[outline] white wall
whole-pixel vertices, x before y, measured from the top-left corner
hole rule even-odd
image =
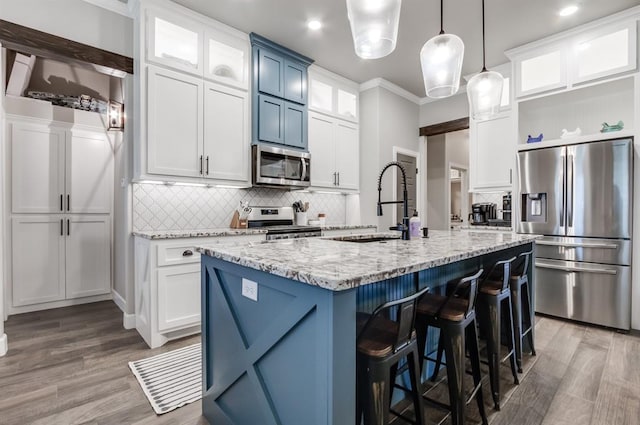
[[[461,93],[451,97],[430,102],[425,104],[420,107],[419,120],[419,126],[421,127],[444,122],[466,117],[469,115],[469,111],[467,95],[466,93]]]
[[[382,87],[375,87],[360,93],[360,135],[361,139],[360,152],[360,193],[362,221],[365,224],[377,224],[380,231],[384,231],[393,225],[393,206],[388,205],[383,208],[383,217],[376,217],[377,189],[377,182],[379,174],[383,166],[394,160],[393,153],[394,146],[411,151],[419,152],[419,108],[417,104]],[[382,200],[393,200],[394,194],[393,176],[397,170],[389,169],[385,174],[382,184]]]
[[[469,129],[447,133],[445,134],[446,142],[446,147],[447,161],[467,167],[469,166]]]
[[[129,18],[93,5],[81,0],[0,0],[1,19],[15,23],[105,50],[131,57],[133,56],[133,21]]]

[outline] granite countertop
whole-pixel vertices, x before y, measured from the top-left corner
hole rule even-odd
[[[321,226],[322,230],[340,230],[361,229],[377,229],[377,225],[358,225],[336,224],[328,224],[330,225]]]
[[[136,231],[132,232],[133,235],[153,240],[164,239],[192,238],[195,237],[209,237],[232,236],[247,235],[262,234],[266,234],[268,230],[261,228],[242,229],[221,228],[217,229],[193,230],[147,231]]]
[[[509,226],[499,226],[477,225],[462,225],[458,227],[462,230],[488,230],[506,232],[504,231],[509,232],[513,231],[513,228]]]
[[[227,243],[217,246],[205,246],[197,247],[198,251],[209,256],[330,290],[337,291],[344,290],[417,271],[442,265],[531,242],[540,237],[536,235],[525,235],[507,232],[441,231],[430,231],[429,238],[422,238],[406,241],[396,239],[383,242],[359,243],[339,241],[328,238],[311,238],[243,243]]]

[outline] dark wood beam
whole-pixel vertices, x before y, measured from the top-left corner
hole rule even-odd
[[[469,129],[469,117],[458,119],[441,123],[423,127],[420,128],[419,135],[422,136],[432,136],[465,129]]]
[[[126,74],[133,74],[133,58],[121,55],[80,43],[0,19],[0,42],[4,47],[45,58],[73,63],[85,67],[89,67],[103,73],[122,77]]]

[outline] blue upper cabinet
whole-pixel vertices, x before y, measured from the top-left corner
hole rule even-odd
[[[312,60],[278,44],[272,42],[256,34],[250,34],[252,46],[252,61],[253,131],[253,143],[265,143],[282,145],[307,150],[307,105],[308,83],[307,70]]]
[[[264,93],[283,98],[285,97],[285,61],[283,57],[265,48],[258,48],[258,92]]]

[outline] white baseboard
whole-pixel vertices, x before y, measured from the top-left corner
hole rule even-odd
[[[0,357],[5,355],[7,353],[8,349],[8,341],[7,336],[6,334],[2,334],[2,336],[0,336]]]
[[[123,327],[126,329],[135,329],[136,327],[136,321],[135,314],[131,314],[123,313]]]
[[[123,297],[118,293],[116,291],[112,291],[113,301],[120,309],[123,313],[123,327],[126,329],[133,329],[136,327],[135,318],[135,314],[127,313],[126,304],[127,304]]]

